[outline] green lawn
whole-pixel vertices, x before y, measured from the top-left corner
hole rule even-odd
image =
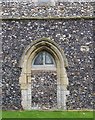
[[[3,111],[2,113],[2,117],[5,118],[93,118],[93,111]]]

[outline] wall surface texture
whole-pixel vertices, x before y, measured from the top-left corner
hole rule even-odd
[[[93,27],[94,23],[94,19],[68,19],[64,18],[54,19],[30,19],[31,15],[33,17],[38,17],[38,18],[43,16],[50,17],[48,16],[55,17],[73,17],[82,16],[93,17],[93,3],[72,3],[74,4],[68,3],[61,3],[57,3],[56,6],[52,7],[47,7],[46,5],[46,8],[41,6],[40,7],[29,4],[19,3],[2,3],[2,8],[3,14],[2,12],[3,17],[2,24],[2,48],[3,56],[2,54],[3,59],[2,70],[3,70],[2,81],[3,85],[2,90],[3,97],[2,99],[3,109],[22,109],[21,102],[21,92],[20,88],[19,79],[21,71],[21,69],[19,66],[19,62],[24,51],[26,47],[34,41],[41,38],[46,37],[44,38],[49,38],[53,41],[54,41],[63,49],[65,54],[68,61],[67,76],[68,74],[69,84],[68,89],[70,93],[67,97],[67,109],[93,109],[94,95],[93,87],[94,79],[93,69],[94,69],[93,65],[94,57],[94,51],[93,47],[94,41],[93,34],[94,36],[94,29]],[[15,18],[20,18],[18,19],[14,19]],[[55,99],[55,103],[56,105],[56,101]],[[16,8],[13,7],[16,6]],[[21,17],[23,17],[24,14],[24,18]]]

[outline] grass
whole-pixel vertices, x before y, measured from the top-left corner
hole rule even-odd
[[[93,118],[93,111],[38,111],[34,110],[36,111],[2,111],[2,117],[5,118]]]

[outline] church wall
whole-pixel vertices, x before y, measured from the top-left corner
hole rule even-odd
[[[32,42],[38,39],[45,37],[45,38],[49,38],[53,41],[54,41],[63,49],[65,54],[68,61],[68,65],[67,72],[69,83],[68,89],[70,92],[69,96],[67,96],[67,109],[93,109],[93,94],[94,96],[93,87],[94,77],[93,73],[93,69],[94,53],[93,46],[94,42],[93,37],[93,26],[94,20],[88,19],[36,19],[11,19],[11,20],[7,18],[8,19],[3,19],[2,22],[2,48],[3,56],[2,54],[3,59],[2,68],[3,71],[2,80],[3,85],[2,90],[3,98],[2,102],[3,106],[3,109],[22,109],[21,102],[21,93],[19,81],[19,77],[21,72],[21,68],[19,66],[19,62],[24,51],[27,46]]]

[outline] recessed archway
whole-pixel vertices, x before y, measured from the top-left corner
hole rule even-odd
[[[64,51],[53,41],[48,38],[43,38],[39,40],[36,40],[29,45],[26,49],[23,54],[20,62],[20,66],[22,69],[22,70],[19,80],[21,87],[22,103],[23,108],[27,110],[31,110],[32,109],[31,106],[32,106],[31,99],[31,62],[32,62],[34,58],[37,54],[38,53],[43,50],[45,50],[49,52],[54,57],[56,65],[57,75],[58,79],[57,80],[57,109],[66,109],[66,96],[69,92],[68,90],[67,92],[68,79],[65,67],[67,67],[68,66],[66,58],[64,54]]]

